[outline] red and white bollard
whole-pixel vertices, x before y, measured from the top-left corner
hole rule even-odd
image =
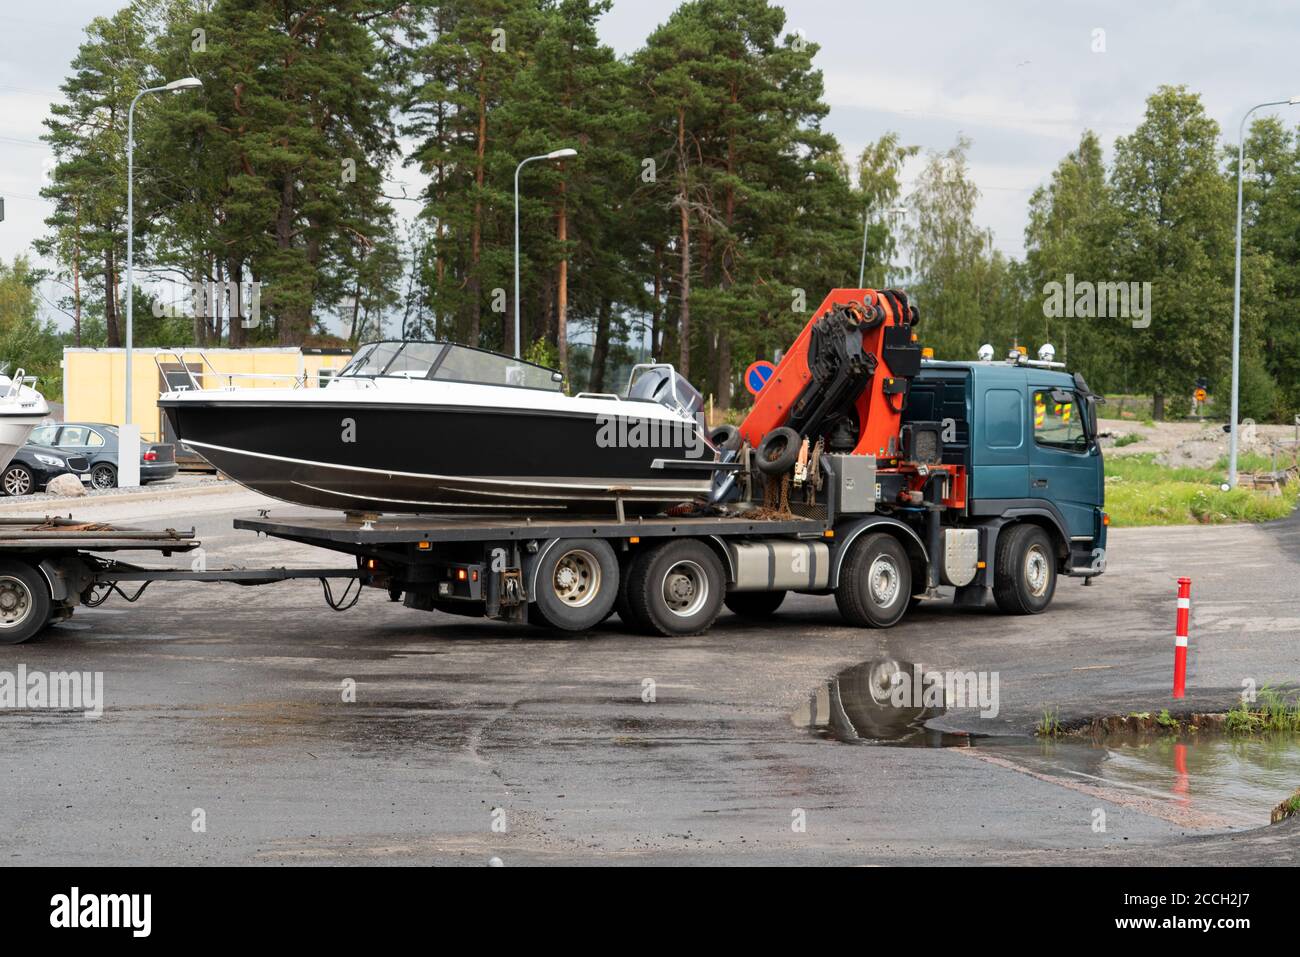
[[[1174,699],[1185,698],[1186,673],[1189,633],[1190,601],[1190,592],[1191,580],[1185,577],[1177,579],[1179,587],[1177,605],[1173,694]]]

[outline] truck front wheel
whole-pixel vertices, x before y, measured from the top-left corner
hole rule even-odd
[[[10,560],[0,560],[0,644],[17,644],[27,640],[43,629],[50,620],[52,612],[51,596],[45,581],[39,571],[30,565]]]
[[[1050,538],[1042,528],[1031,524],[1018,524],[1002,530],[998,536],[996,551],[993,591],[997,607],[1004,613],[1022,615],[1039,613],[1045,610],[1053,598],[1057,575],[1054,553]]]
[[[835,593],[836,603],[842,615],[849,623],[862,627],[886,628],[896,624],[907,611],[912,592],[912,573],[908,556],[902,545],[889,533],[874,533],[863,537],[853,543],[842,567]]]

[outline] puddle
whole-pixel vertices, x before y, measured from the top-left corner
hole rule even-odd
[[[1300,736],[1233,737],[1211,734],[1199,736],[1110,736],[1101,742],[1080,738],[1051,739],[992,737],[946,733],[925,727],[927,721],[946,713],[941,693],[919,706],[898,706],[896,690],[905,683],[912,688],[918,676],[915,664],[882,657],[848,668],[813,690],[792,716],[793,724],[822,739],[855,744],[969,749],[968,756],[1195,829],[1234,829],[1267,825],[1273,808],[1300,786]]]
[[[931,747],[967,747],[973,739],[969,736],[943,733],[924,727],[927,721],[945,713],[941,690],[937,693],[938,702],[926,700],[924,695],[906,695],[907,699],[919,701],[920,706],[897,705],[895,691],[901,686],[914,688],[917,676],[916,666],[910,662],[882,657],[845,669],[813,691],[806,702],[792,716],[792,723],[821,737],[843,742]]]

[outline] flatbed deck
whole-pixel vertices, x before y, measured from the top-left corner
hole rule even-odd
[[[822,537],[831,526],[824,520],[809,518],[772,519],[702,516],[628,518],[624,521],[589,517],[548,517],[538,520],[526,517],[436,515],[382,516],[367,519],[357,516],[304,514],[273,518],[267,517],[236,519],[233,527],[305,543],[334,543],[358,546],[420,542],[467,542],[573,538],[662,537],[680,535],[716,535],[725,537],[757,535],[791,535],[799,537]]]
[[[166,554],[193,550],[200,545],[193,529],[182,531],[174,529],[144,529],[101,522],[81,522],[68,517],[0,517],[0,551],[20,552],[28,550],[51,551],[152,551]]]

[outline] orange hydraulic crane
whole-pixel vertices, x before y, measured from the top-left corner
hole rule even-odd
[[[966,478],[964,466],[943,464],[941,423],[902,424],[911,379],[919,372],[921,356],[915,330],[919,315],[901,290],[834,289],[825,297],[756,398],[753,408],[739,428],[740,437],[755,449],[758,469],[770,473],[785,473],[797,458],[802,443],[822,443],[824,451],[875,456],[878,473],[895,474],[901,481],[883,483],[897,489],[897,505],[929,504],[960,508],[965,506]],[[933,478],[945,477],[935,498],[925,494]]]

